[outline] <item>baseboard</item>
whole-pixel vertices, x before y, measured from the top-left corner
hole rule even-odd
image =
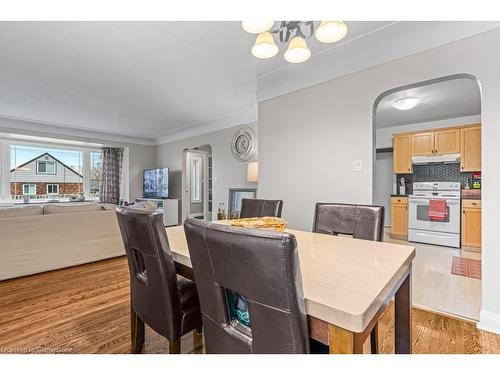
[[[500,313],[490,312],[492,311],[486,311],[482,309],[480,313],[480,320],[477,324],[477,328],[496,334],[500,334]]]

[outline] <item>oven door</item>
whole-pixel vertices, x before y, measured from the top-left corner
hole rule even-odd
[[[446,205],[448,212],[447,217],[442,221],[433,220],[429,218],[429,201],[434,198],[418,197],[410,197],[409,202],[409,228],[411,229],[432,231],[452,233],[460,233],[460,198],[446,198]]]

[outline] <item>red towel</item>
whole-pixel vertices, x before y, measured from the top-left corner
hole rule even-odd
[[[447,209],[446,208],[446,200],[442,199],[431,199],[429,203],[429,207],[428,212],[429,219],[437,221],[444,221],[448,213]]]

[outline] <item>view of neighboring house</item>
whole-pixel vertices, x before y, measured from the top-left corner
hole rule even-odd
[[[11,170],[11,195],[16,196],[62,195],[75,194],[83,191],[83,177],[79,172],[60,161],[49,153],[45,153],[27,162],[22,164]]]

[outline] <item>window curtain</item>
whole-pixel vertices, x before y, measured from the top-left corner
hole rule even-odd
[[[102,170],[102,182],[101,195],[100,199],[101,203],[119,204],[120,198],[120,191],[123,156],[123,148],[117,148],[105,147],[101,150],[103,151]]]

